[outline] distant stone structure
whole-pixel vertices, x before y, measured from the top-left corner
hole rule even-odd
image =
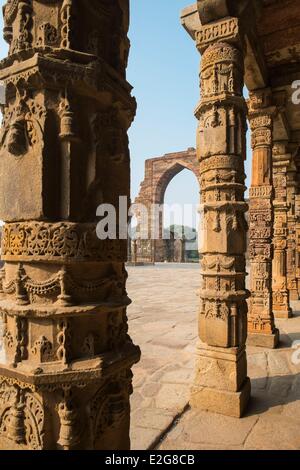
[[[138,232],[140,237],[137,241],[137,259],[152,263],[155,262],[162,262],[168,259],[167,253],[170,248],[171,241],[163,239],[163,235],[164,225],[162,212],[157,217],[152,211],[153,204],[162,205],[164,201],[165,192],[172,179],[183,170],[187,169],[193,172],[199,182],[199,166],[196,157],[196,151],[193,147],[185,151],[167,154],[161,157],[153,158],[146,160],[145,165],[145,176],[140,188],[139,194],[135,201],[136,204],[143,204],[147,209],[150,216],[145,222],[141,214],[136,213],[138,224]],[[159,236],[157,240],[150,237],[154,233],[155,229]]]

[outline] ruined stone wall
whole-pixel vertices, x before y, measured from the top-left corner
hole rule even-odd
[[[163,204],[165,192],[172,179],[185,168],[193,172],[199,182],[199,170],[196,158],[196,150],[190,147],[187,151],[167,154],[161,157],[146,160],[145,165],[145,177],[141,185],[139,194],[135,201],[136,204],[142,204],[147,208],[150,216],[146,223],[137,211],[136,214],[138,221],[138,231],[140,235],[146,237],[147,240],[151,240],[151,258],[151,262],[161,262],[167,260],[166,247],[166,243],[162,240],[163,228],[163,219],[161,214],[160,217],[154,215],[151,210],[153,204]],[[151,239],[151,234],[155,228],[160,237],[159,241]],[[141,250],[146,242],[140,241]]]

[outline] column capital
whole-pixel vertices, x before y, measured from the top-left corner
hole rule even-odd
[[[244,35],[255,25],[255,19],[259,14],[260,9],[259,4],[256,0],[243,0],[238,2],[235,0],[197,0],[197,9],[200,20],[202,26],[196,34],[197,47],[202,53],[209,44],[220,41],[225,41],[233,43],[238,47],[242,47],[244,43]]]
[[[292,160],[292,155],[290,152],[289,144],[288,141],[274,141],[273,144],[272,154],[273,156],[273,167],[276,168],[280,168],[280,167],[286,172],[289,165]]]
[[[257,95],[253,95],[248,101],[248,118],[250,123],[250,127],[252,132],[251,137],[251,145],[252,149],[264,148],[267,147],[271,151],[273,143],[273,134],[274,118],[276,114],[276,107],[270,105],[269,98],[261,98]]]
[[[247,101],[248,111],[248,115],[249,119],[251,119],[261,115],[273,117],[277,114],[277,108],[274,102],[272,92],[270,88],[265,88],[263,89],[256,90],[249,93],[249,98]]]
[[[208,47],[216,43],[220,42],[224,42],[232,44],[236,47],[242,48],[243,44],[243,36],[239,18],[234,17],[230,17],[222,19],[210,24],[203,25],[195,32],[196,45],[200,53],[203,54]]]

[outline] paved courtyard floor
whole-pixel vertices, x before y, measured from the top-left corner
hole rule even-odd
[[[226,417],[212,413],[193,410],[188,407],[189,389],[192,382],[197,338],[197,313],[198,301],[197,292],[200,282],[199,267],[195,265],[157,265],[145,267],[129,267],[128,293],[133,302],[128,311],[130,333],[135,343],[141,347],[142,359],[134,368],[134,392],[131,399],[132,415],[131,433],[132,449],[192,450],[217,449],[300,449],[300,346],[295,350],[295,341],[300,341],[300,303],[293,303],[295,315],[293,319],[276,321],[281,333],[281,347],[276,350],[248,347],[248,373],[252,383],[252,399],[246,416],[241,419]]]

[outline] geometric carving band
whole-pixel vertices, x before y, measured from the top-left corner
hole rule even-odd
[[[2,246],[2,259],[5,261],[38,261],[43,260],[60,262],[85,261],[126,261],[126,254],[127,244],[126,240],[101,240],[97,237],[96,230],[96,224],[81,224],[65,222],[50,224],[52,223],[38,222],[13,223],[6,224],[3,231]]]

